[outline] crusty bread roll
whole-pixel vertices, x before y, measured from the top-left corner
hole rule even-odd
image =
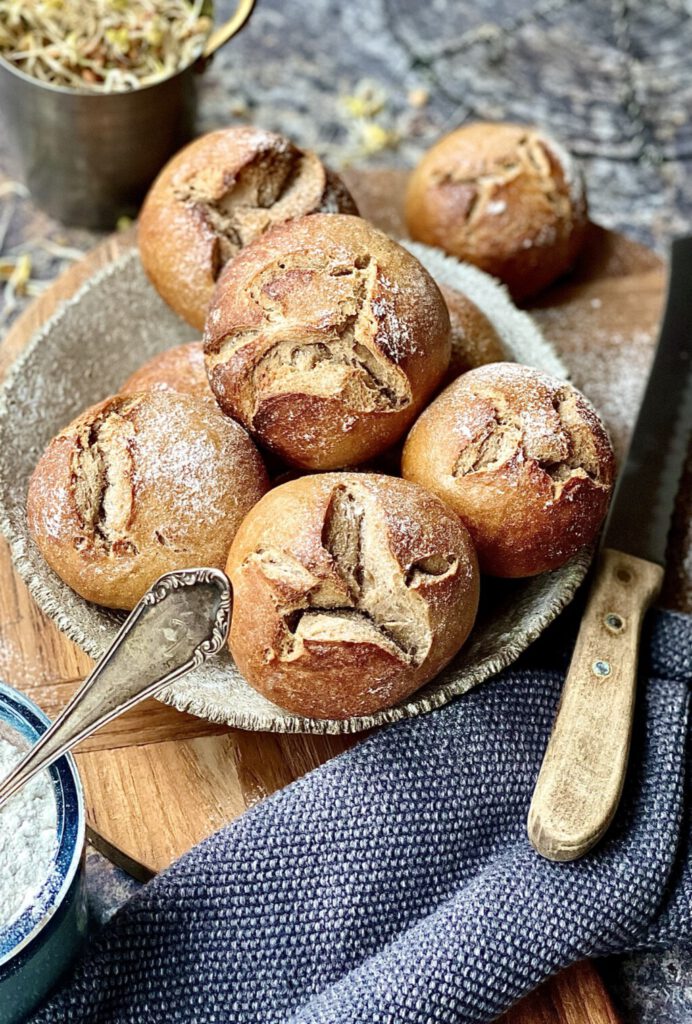
[[[263,462],[249,437],[238,424],[219,415],[207,401],[167,391],[109,398],[84,412],[50,443],[32,476],[28,496],[28,521],[33,536],[46,561],[67,584],[88,600],[113,608],[131,609],[160,574],[176,569],[200,566],[224,567],[233,537],[243,517],[268,488]]]
[[[440,289],[448,309],[451,327],[451,357],[446,380],[451,381],[461,374],[485,364],[507,360],[508,354],[495,328],[483,312],[464,294],[450,287],[441,285]]]
[[[226,267],[218,283],[205,330],[205,348],[210,384],[223,411],[241,421],[260,442],[293,465],[313,469],[330,469],[357,464],[382,452],[402,435],[443,378],[450,359],[450,318],[437,285],[414,256],[362,219],[348,215],[315,215],[280,226],[248,246]]]
[[[462,646],[472,627],[478,606],[479,582],[476,556],[466,528],[442,502],[421,488],[404,480],[372,474],[334,473],[302,477],[271,490],[247,516],[232,545],[227,567],[235,596],[229,647],[241,671],[252,686],[281,707],[304,716],[339,719],[370,714],[396,704],[435,676]]]
[[[501,577],[524,577],[557,568],[597,536],[607,510],[614,477],[614,457],[608,436],[595,410],[572,385],[519,364],[503,363],[481,367],[458,378],[426,409],[412,429],[405,444],[402,461],[402,475],[439,495],[457,512],[467,526],[475,542],[482,571]]]
[[[216,401],[210,389],[206,372],[202,341],[182,344],[159,353],[146,362],[127,379],[120,389],[120,394],[130,394],[149,391],[168,390]]]
[[[228,128],[202,136],[177,153],[161,172],[146,197],[139,219],[139,248],[144,269],[160,295],[180,315],[201,331],[216,281],[224,265],[244,246],[275,224],[318,211],[357,213],[354,201],[339,177],[325,167],[315,153],[301,150],[284,136],[247,126]]]
[[[447,253],[474,264],[504,281],[517,300],[535,294],[569,269],[577,255],[585,234],[587,211],[583,182],[569,155],[554,139],[533,127],[512,124],[479,122],[466,125],[445,136],[425,154],[409,180],[405,210],[408,229],[414,239],[444,249]]]

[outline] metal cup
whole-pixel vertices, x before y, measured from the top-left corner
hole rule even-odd
[[[95,229],[113,228],[119,216],[135,214],[150,184],[167,159],[194,135],[197,106],[197,86],[199,75],[212,55],[244,26],[253,10],[256,0],[241,0],[232,18],[212,33],[199,60],[158,83],[127,92],[104,94],[53,86],[28,75],[0,57],[0,111],[19,158],[24,179],[35,201],[54,217],[67,224]]]

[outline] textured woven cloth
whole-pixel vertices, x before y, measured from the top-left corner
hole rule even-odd
[[[261,1022],[265,1024],[445,1024],[488,1021],[553,972],[585,956],[692,943],[692,870],[689,793],[690,759],[689,692],[692,675],[692,619],[660,613],[649,623],[630,769],[623,803],[608,837],[594,853],[575,864],[553,865],[534,854],[524,833],[528,805],[557,703],[566,657],[564,624],[511,670],[444,709],[385,730],[272,797],[189,853],[131,900],[93,942],[66,988],[35,1018],[37,1022]]]

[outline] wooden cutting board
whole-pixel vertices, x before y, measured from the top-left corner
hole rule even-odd
[[[89,826],[94,844],[142,879],[156,873],[191,846],[269,794],[357,742],[357,738],[248,733],[212,725],[151,700],[133,710],[84,743],[76,754],[85,789]],[[570,366],[574,379],[604,413],[618,449],[622,451],[652,353],[665,284],[662,263],[650,250],[595,227],[581,262],[569,279],[543,296],[534,311],[540,325]],[[0,676],[26,693],[53,717],[91,667],[91,661],[36,608],[11,564],[7,545],[0,541]],[[515,1024],[599,1024],[618,1020],[594,969],[586,963],[563,973],[519,1005],[507,1018]],[[135,243],[132,232],[109,239],[61,276],[17,321],[0,346],[1,376],[37,328],[96,271]],[[401,218],[402,172],[376,171],[351,177],[350,184],[363,214],[396,236],[405,234]]]

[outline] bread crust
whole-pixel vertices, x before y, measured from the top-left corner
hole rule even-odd
[[[145,271],[160,295],[178,314],[201,331],[215,284],[224,264],[247,244],[274,224],[318,211],[358,213],[354,201],[340,178],[324,166],[316,154],[299,149],[287,137],[250,126],[237,126],[209,133],[187,145],[166,164],[149,191],[140,213],[138,235],[140,254]]]
[[[120,394],[129,394],[152,391],[173,391],[215,401],[207,378],[202,341],[196,341],[175,346],[155,355],[137,370],[125,381],[120,389]]]
[[[204,341],[209,382],[223,411],[241,421],[257,440],[293,466],[322,470],[354,465],[376,456],[400,438],[442,380],[450,359],[450,318],[437,285],[413,255],[363,220],[353,216],[315,214],[276,228],[244,249],[225,269],[217,285],[205,329]]]
[[[449,382],[467,371],[489,363],[507,361],[508,354],[499,335],[488,318],[465,294],[450,287],[441,285],[440,289],[449,312],[451,329],[451,359],[445,382]]]
[[[426,153],[410,177],[404,212],[412,238],[443,249],[448,253],[476,265],[504,282],[517,300],[539,292],[571,267],[583,242],[587,221],[587,207],[583,179],[566,151],[553,138],[533,127],[506,123],[477,122],[462,127],[443,137]]]
[[[309,717],[343,718],[370,714],[399,702],[435,676],[459,650],[471,630],[478,606],[479,580],[476,556],[467,531],[441,501],[421,488],[400,479],[365,473],[331,473],[299,478],[271,490],[245,519],[230,550],[227,568],[234,590],[234,607],[229,645],[238,667],[253,687],[284,709]]]
[[[614,478],[614,456],[608,435],[593,407],[572,385],[513,362],[483,366],[458,378],[425,410],[408,435],[402,458],[402,475],[439,495],[461,517],[474,539],[482,571],[501,577],[529,576],[557,568],[584,546],[595,540],[606,514]]]
[[[261,457],[241,426],[219,415],[208,402],[167,390],[142,394],[111,397],[87,410],[54,438],[39,461],[29,484],[27,511],[30,530],[44,558],[55,572],[85,599],[112,608],[131,609],[160,574],[176,569],[200,566],[224,567],[233,537],[245,514],[267,489],[268,481]]]

